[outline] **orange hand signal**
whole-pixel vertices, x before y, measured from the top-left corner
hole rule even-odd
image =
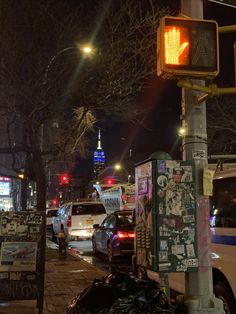
[[[189,44],[187,41],[181,43],[181,33],[179,29],[175,27],[173,27],[168,29],[168,31],[166,31],[164,35],[165,45],[165,63],[168,64],[180,64],[180,58],[181,54],[185,51]]]

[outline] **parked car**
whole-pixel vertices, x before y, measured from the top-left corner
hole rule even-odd
[[[92,237],[93,229],[93,224],[101,224],[101,223],[107,215],[104,205],[100,202],[96,201],[83,201],[79,202],[71,202],[63,204],[59,209],[57,216],[53,218],[53,222],[52,223],[53,227],[52,232],[52,237],[54,241],[57,234],[62,231],[64,232],[68,240],[73,239],[86,239]]]
[[[47,209],[46,210],[46,230],[51,232],[52,230],[52,223],[53,217],[57,216],[58,208],[49,208]]]
[[[92,241],[93,253],[95,254],[98,252],[106,254],[110,263],[114,262],[117,258],[123,255],[130,255],[130,256],[134,254],[134,239],[135,235],[134,231],[133,214],[133,210],[124,210],[120,211],[116,211],[108,215],[104,220],[101,225],[97,224],[94,224],[94,232],[92,236]]]

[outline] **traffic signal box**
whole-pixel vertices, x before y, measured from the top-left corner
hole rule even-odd
[[[157,52],[158,63],[157,66],[157,74],[160,76],[175,78],[181,76],[205,78],[214,78],[219,72],[219,54],[218,31],[218,26],[215,21],[207,20],[201,20],[186,18],[172,17],[166,16],[161,19],[159,28],[158,29]]]
[[[197,271],[198,267],[197,233],[196,224],[196,207],[194,171],[194,165],[191,161],[165,160],[160,160],[153,157],[136,165],[135,172],[136,205],[135,208],[135,248],[136,262],[137,266],[141,266],[154,271],[167,273],[170,272],[192,272]]]

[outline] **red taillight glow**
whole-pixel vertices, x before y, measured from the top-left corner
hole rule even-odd
[[[71,227],[71,216],[68,216],[67,225],[67,227]]]
[[[118,238],[122,239],[127,238],[133,238],[135,237],[135,233],[134,232],[130,232],[118,231],[117,234]]]

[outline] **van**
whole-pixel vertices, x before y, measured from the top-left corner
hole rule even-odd
[[[53,218],[52,227],[52,237],[54,241],[59,232],[63,231],[65,234],[68,240],[73,239],[87,239],[92,237],[93,229],[93,224],[101,224],[107,215],[104,205],[100,202],[96,201],[81,201],[77,202],[71,202],[63,204],[58,210],[57,216]]]
[[[223,300],[225,310],[227,314],[232,314],[236,313],[236,273],[235,269],[236,265],[236,169],[228,169],[215,174],[213,182],[213,195],[210,199],[210,214],[209,221],[211,229],[211,256],[213,276],[213,286],[215,295]],[[185,293],[184,278],[184,273],[171,273],[168,275],[170,287],[182,293]]]

